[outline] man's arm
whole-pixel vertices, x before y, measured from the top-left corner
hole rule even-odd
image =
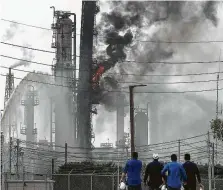
[[[166,182],[165,178],[166,180],[166,175],[165,175],[168,170],[169,165],[167,163],[164,167],[163,165],[163,168],[161,172],[162,178],[163,183],[165,184]]]
[[[146,167],[144,178],[144,182],[145,184],[147,180],[149,175],[149,163]]]
[[[183,166],[181,164],[180,169],[181,175],[184,182],[186,182],[187,178],[186,172]]]
[[[127,162],[123,170],[122,176],[121,177],[121,181],[125,181],[125,177],[128,170],[128,162]]]
[[[161,174],[163,177],[168,170],[169,165],[167,163],[162,170],[161,173]]]
[[[195,163],[196,169],[196,173],[195,173],[199,184],[201,184],[201,182],[200,173],[198,168],[196,164]]]

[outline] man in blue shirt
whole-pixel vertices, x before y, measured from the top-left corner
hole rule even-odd
[[[125,177],[127,174],[127,180],[128,190],[141,190],[141,177],[142,163],[139,159],[138,161],[138,154],[137,152],[133,152],[132,157],[132,159],[127,161],[126,165],[125,165],[121,179],[121,181],[125,181]]]
[[[173,162],[168,163],[164,168],[161,173],[164,177],[167,171],[167,184],[168,190],[180,190],[182,185],[182,183],[181,178],[185,184],[186,181],[187,179],[186,173],[182,165],[178,163],[177,162],[177,156],[174,154],[171,155],[171,161]]]

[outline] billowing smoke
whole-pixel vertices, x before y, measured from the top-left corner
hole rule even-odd
[[[21,60],[12,65],[11,68],[15,68],[21,66],[26,66],[30,65],[30,62],[27,62],[30,61],[31,61],[35,58],[34,57],[33,51],[25,48],[21,48],[22,53],[22,57]],[[25,45],[24,46],[29,47],[31,46],[27,44],[23,44]],[[26,61],[24,60],[28,60]]]
[[[9,27],[5,32],[5,33],[2,38],[3,41],[5,42],[12,39],[15,35],[18,29],[18,24],[14,23],[11,23]]]
[[[99,64],[104,66],[106,72],[101,80],[100,86],[102,90],[108,90],[108,91],[120,89],[120,77],[116,77],[118,73],[133,73],[137,72],[138,75],[142,75],[157,70],[160,64],[149,64],[149,62],[153,62],[170,59],[177,53],[177,48],[172,43],[155,43],[161,41],[192,41],[195,37],[200,35],[199,30],[199,26],[206,20],[210,20],[213,26],[217,26],[218,20],[216,14],[217,2],[185,2],[175,1],[155,2],[151,1],[141,2],[134,1],[128,2],[124,1],[120,2],[110,2],[111,11],[108,13],[102,13],[98,27],[99,35],[104,37],[102,44],[106,45],[104,51],[99,50],[96,54],[98,55],[97,59]],[[110,96],[105,92],[102,102],[107,106],[110,106],[116,102],[111,99],[115,97],[114,94]],[[140,79],[136,77],[131,77],[134,81],[140,82]],[[124,81],[130,80],[129,77],[125,77]],[[143,42],[144,41],[153,41],[153,43]],[[133,60],[132,62],[128,60]]]
[[[210,68],[199,65],[191,66],[156,64],[151,64],[150,62],[168,61],[173,62],[192,61],[196,60],[200,61],[204,61],[216,59],[215,55],[211,55],[212,48],[217,49],[216,44],[208,44],[208,46],[201,44],[158,43],[161,41],[166,42],[202,41],[215,39],[222,36],[209,36],[207,30],[215,34],[215,29],[218,25],[217,10],[218,6],[218,2],[182,2],[171,1],[153,2],[149,1],[145,2],[128,2],[124,1],[120,2],[110,2],[110,10],[105,13],[100,15],[101,17],[98,26],[98,31],[100,36],[104,36],[106,38],[98,38],[100,46],[97,49],[96,55],[103,56],[102,60],[108,60],[110,57],[105,50],[108,46],[106,37],[108,32],[112,29],[118,34],[122,36],[128,31],[131,31],[133,38],[130,44],[124,46],[123,50],[126,55],[125,59],[120,60],[114,64],[110,64],[111,68],[104,74],[101,80],[101,88],[107,90],[117,90],[107,83],[104,85],[105,77],[109,76],[112,81],[117,81],[117,85],[124,91],[128,91],[128,86],[133,82],[143,83],[154,82],[167,82],[172,80],[172,77],[143,77],[143,75],[154,74],[169,74],[192,73],[201,72],[201,68],[204,72],[208,72]],[[171,95],[161,94],[144,94],[135,94],[135,102],[136,106],[144,107],[146,103],[151,101],[150,109],[153,114],[151,117],[154,137],[156,141],[160,140],[156,135],[155,129],[160,130],[157,134],[168,133],[168,127],[174,126],[178,129],[182,129],[188,136],[188,127],[192,126],[195,122],[197,127],[193,132],[199,133],[202,126],[205,122],[208,128],[208,119],[200,123],[194,118],[187,123],[182,123],[182,126],[176,125],[177,122],[181,123],[181,117],[190,117],[189,112],[193,106],[195,98],[192,100],[187,100],[187,96],[179,95]],[[204,89],[204,86],[194,84],[189,87],[185,85],[164,85],[149,85],[145,91],[156,92],[184,90],[195,90],[200,87]],[[185,109],[180,109],[174,116],[174,103],[171,108],[169,101],[174,102],[184,108],[190,110],[185,113]],[[104,131],[108,131],[108,124],[100,119],[96,127],[104,127]],[[104,114],[97,116],[105,118],[109,113],[100,107],[100,112]],[[178,77],[174,77],[174,81],[184,80],[189,81],[189,78]],[[105,106],[109,107],[112,102],[104,101]],[[203,112],[211,117],[211,113],[204,109]],[[197,119],[203,117],[198,111]],[[134,22],[130,22],[132,17],[137,18]],[[178,130],[175,135],[181,135]],[[171,124],[171,119],[176,122]],[[212,71],[217,71],[215,70],[212,65]],[[197,110],[202,107],[198,105]],[[196,94],[191,96],[196,98]],[[132,59],[133,62],[127,61]],[[110,93],[111,96],[115,93]],[[113,117],[114,122],[116,117]],[[115,121],[112,125],[115,126]],[[162,140],[167,140],[162,137]],[[167,126],[167,119],[169,124]],[[173,134],[170,134],[171,138]]]

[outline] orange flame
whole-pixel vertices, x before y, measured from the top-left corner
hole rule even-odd
[[[95,88],[97,86],[101,76],[104,72],[104,67],[100,65],[98,69],[97,69],[95,74],[93,76],[92,80],[93,84],[93,88]]]

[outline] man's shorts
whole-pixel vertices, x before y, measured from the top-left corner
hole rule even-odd
[[[142,190],[141,184],[139,185],[133,186],[129,185],[128,188],[128,190]]]

